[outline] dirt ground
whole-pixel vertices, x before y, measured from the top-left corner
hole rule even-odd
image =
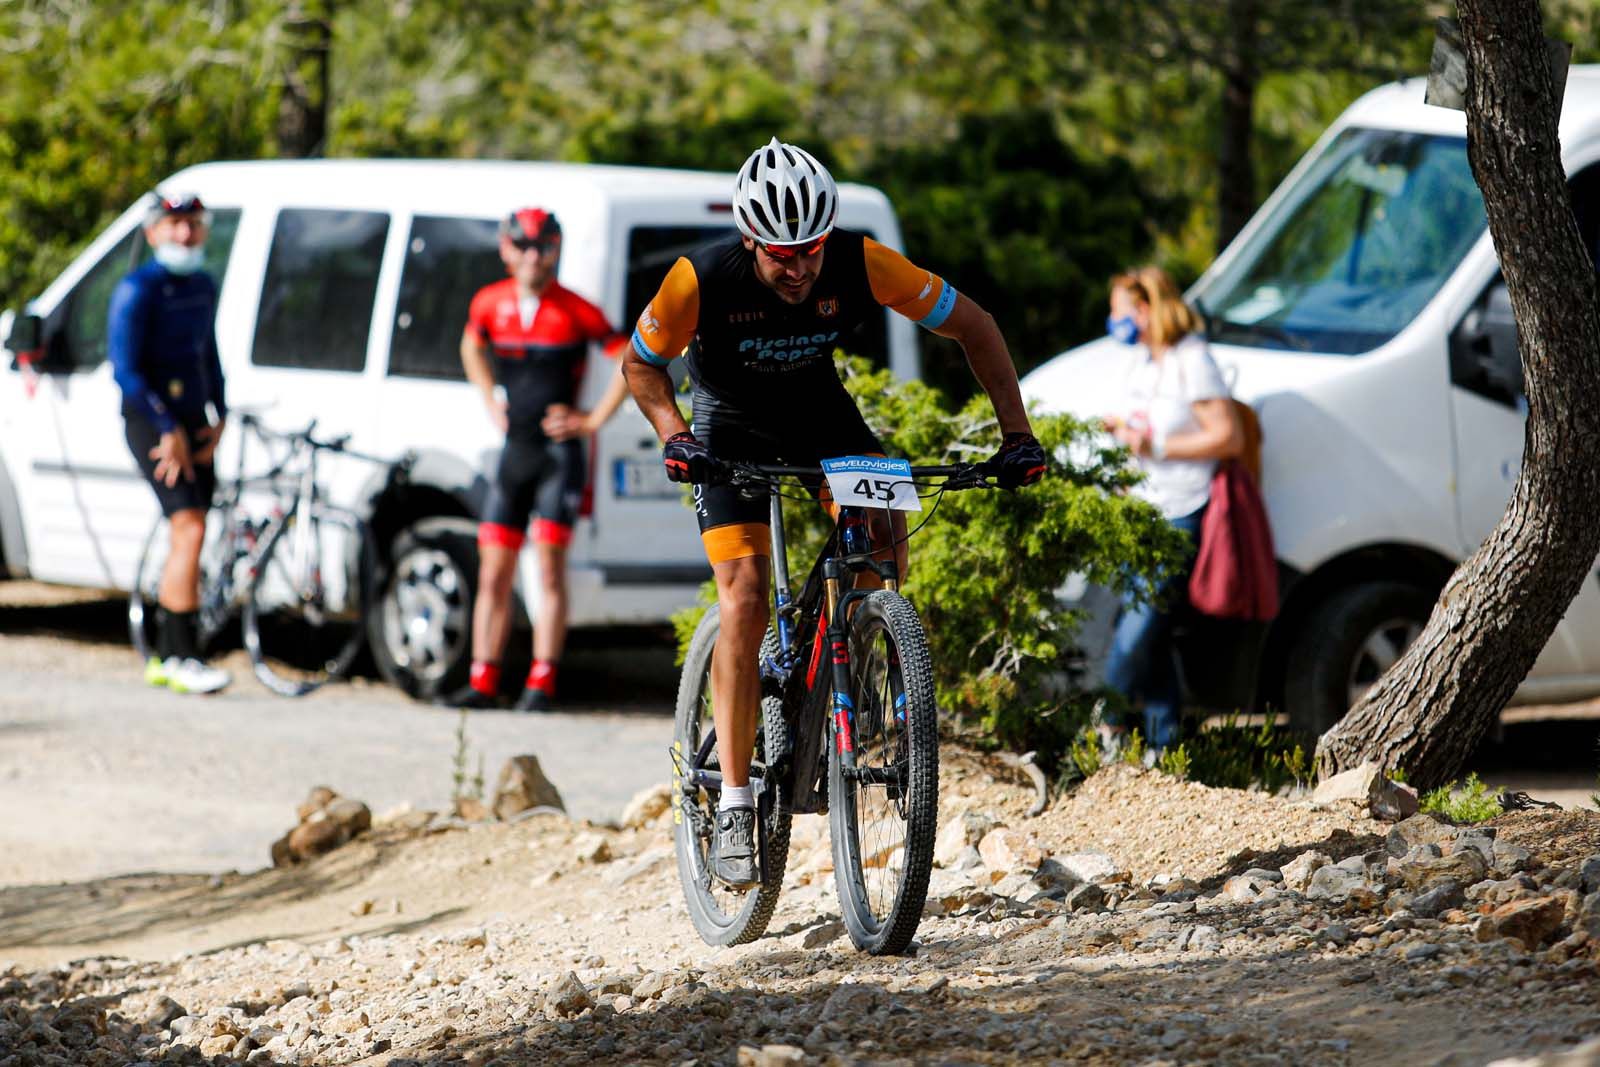
[[[1592,963],[1469,938],[1461,927],[1289,893],[1271,901],[1237,901],[1234,876],[1317,848],[1336,860],[1380,849],[1388,828],[1347,811],[1182,783],[1152,772],[1113,767],[1029,820],[1030,791],[997,764],[951,753],[941,781],[947,821],[966,811],[1011,827],[1062,862],[1091,846],[1109,851],[1115,906],[1080,909],[1032,892],[1026,876],[980,868],[937,870],[913,955],[880,959],[856,953],[839,927],[823,818],[798,819],[786,892],[767,938],[721,951],[701,944],[685,914],[671,852],[670,815],[633,830],[580,823],[552,815],[434,831],[387,825],[304,867],[225,876],[138,876],[0,889],[0,962],[0,1021],[52,1027],[57,1048],[35,1028],[36,1062],[105,1062],[65,1044],[80,1016],[101,1045],[149,1062],[270,1062],[330,1064],[758,1063],[1469,1064],[1566,1047],[1600,1032],[1600,983]],[[1501,838],[1540,848],[1553,864],[1579,862],[1600,846],[1600,815],[1565,811],[1504,816]],[[1153,880],[1178,892],[1141,890]]]

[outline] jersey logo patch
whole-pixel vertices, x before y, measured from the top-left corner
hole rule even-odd
[[[816,304],[816,311],[819,317],[826,318],[834,317],[839,312],[839,302],[837,298],[824,298],[818,300]]]

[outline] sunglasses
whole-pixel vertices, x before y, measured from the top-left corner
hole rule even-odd
[[[522,239],[512,238],[511,242],[518,251],[524,252],[535,248],[542,254],[548,254],[559,246],[559,240]]]
[[[775,260],[786,261],[803,256],[808,257],[814,255],[822,250],[829,235],[825,234],[808,245],[777,245],[756,241],[758,247],[769,257]]]

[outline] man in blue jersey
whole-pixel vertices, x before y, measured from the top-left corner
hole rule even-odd
[[[199,562],[215,479],[213,457],[226,420],[224,385],[214,332],[218,285],[201,267],[211,217],[197,196],[153,193],[143,232],[153,251],[152,259],[122,279],[109,302],[108,352],[121,393],[127,443],[170,523],[170,547],[160,580],[157,652],[145,665],[146,682],[185,693],[214,693],[229,684],[229,674],[202,661],[198,644]]]

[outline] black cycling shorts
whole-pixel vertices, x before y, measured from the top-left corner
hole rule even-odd
[[[155,477],[156,461],[149,453],[159,444],[160,432],[152,422],[140,415],[125,413],[125,438],[142,474],[157,496],[163,515],[169,517],[178,511],[196,509],[206,510],[210,507],[216,483],[214,464],[193,464],[194,479],[190,481],[180,477],[175,485],[169,487]],[[183,426],[189,441],[191,453],[200,446],[198,431],[209,427],[206,422]]]
[[[582,503],[587,477],[583,438],[575,438],[564,441],[507,439],[481,518],[479,541],[520,548],[532,516],[535,541],[563,546],[569,543]]]
[[[793,412],[805,421],[781,424],[776,415],[760,425],[748,417],[736,417],[721,406],[695,397],[693,431],[715,459],[798,466],[818,465],[822,459],[851,455],[883,455],[885,449],[867,425],[853,401],[841,388],[837,395],[829,393],[795,405]],[[696,516],[710,563],[718,563],[738,557],[770,554],[770,505],[768,493],[743,491],[732,487],[695,485],[693,496]],[[815,495],[821,491],[820,478],[810,487]]]

